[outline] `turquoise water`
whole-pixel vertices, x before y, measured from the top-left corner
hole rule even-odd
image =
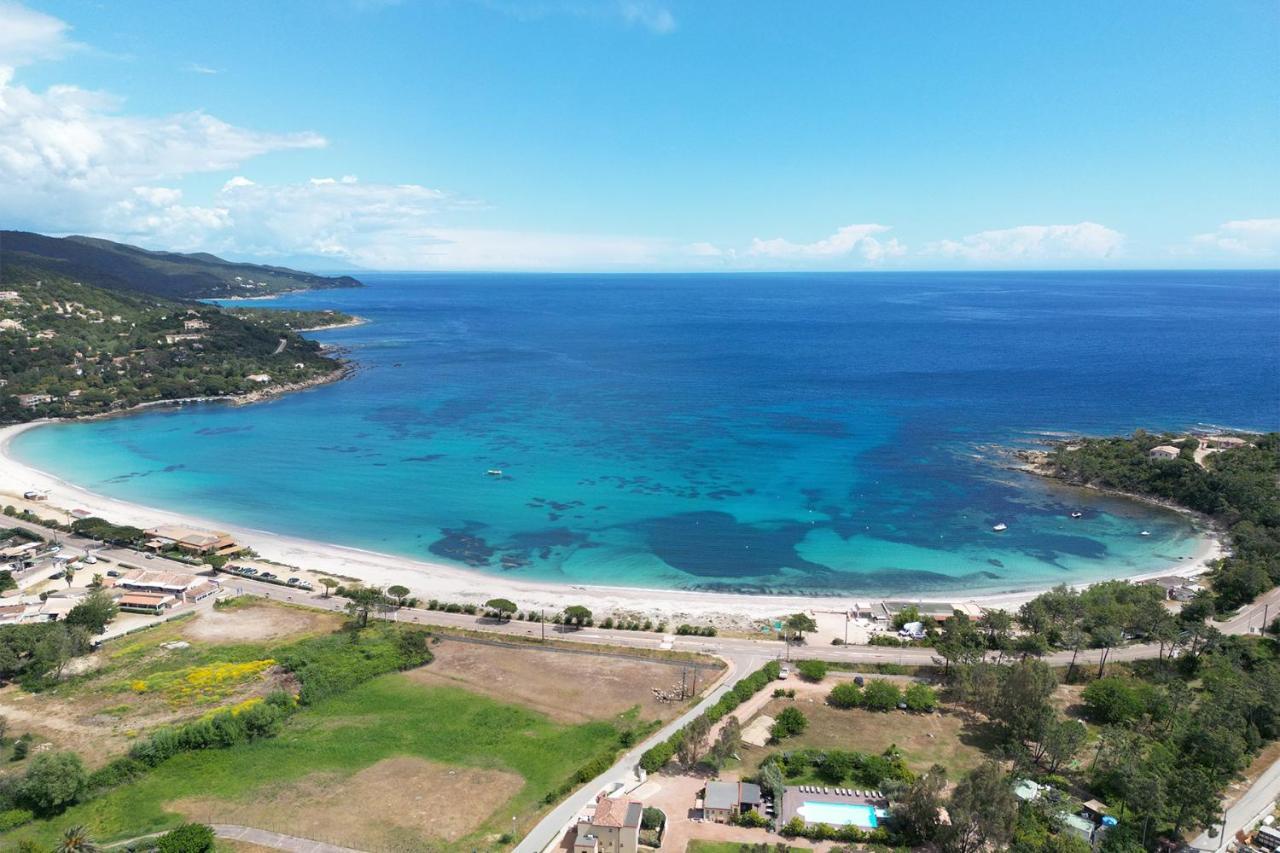
[[[798,815],[808,824],[822,823],[835,827],[853,824],[864,829],[873,829],[879,826],[874,806],[863,804],[835,803],[805,801],[797,810]]]
[[[225,522],[534,579],[648,587],[911,595],[957,591],[1000,591],[1161,570],[1196,549],[1195,531],[1177,514],[1064,489],[1003,469],[988,446],[1032,443],[1045,432],[1107,433],[1211,423],[1267,429],[1280,427],[1280,285],[1273,273],[1075,274],[984,274],[640,276],[379,275],[363,290],[296,294],[265,305],[348,310],[372,322],[315,336],[346,349],[359,370],[346,381],[254,406],[207,405],[34,429],[13,442],[17,456],[93,491]]]

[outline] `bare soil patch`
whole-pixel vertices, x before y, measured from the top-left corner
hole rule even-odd
[[[409,677],[424,684],[461,686],[470,691],[539,711],[556,721],[576,724],[591,720],[608,719],[639,705],[643,719],[673,719],[685,706],[681,703],[661,703],[653,696],[652,687],[668,690],[681,685],[682,667],[645,660],[559,652],[533,648],[506,647],[447,640],[431,649],[436,656],[430,666],[409,672]],[[716,674],[704,670],[697,673],[699,692],[714,679]],[[688,684],[693,685],[693,670],[688,670]]]
[[[215,798],[187,798],[168,805],[193,820],[240,824],[371,851],[405,851],[443,848],[474,831],[525,784],[519,775],[494,770],[456,767],[412,757],[398,757],[381,761],[350,776],[333,773],[313,773],[294,783],[255,793],[253,800],[233,801]]]
[[[264,604],[251,604],[223,609],[213,609],[202,613],[195,619],[184,624],[181,636],[185,640],[211,643],[252,642],[289,637],[298,637],[334,631],[342,625],[342,617],[332,613]]]

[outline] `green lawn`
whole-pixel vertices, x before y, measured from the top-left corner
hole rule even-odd
[[[477,831],[453,846],[461,850],[484,846],[481,837],[511,829],[511,815],[518,815],[520,827],[526,830],[542,807],[542,798],[593,757],[614,748],[618,732],[610,722],[595,722],[573,726],[555,724],[541,715],[452,687],[417,685],[398,673],[381,677],[295,714],[278,737],[225,749],[182,754],[162,764],[135,783],[126,785],[51,820],[19,829],[3,841],[6,848],[26,837],[50,846],[64,827],[83,823],[99,842],[128,838],[176,825],[181,817],[164,809],[166,803],[185,797],[248,798],[319,771],[349,775],[388,757],[408,755],[448,764],[511,771],[524,778],[526,784]]]

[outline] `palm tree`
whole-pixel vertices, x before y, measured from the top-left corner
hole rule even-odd
[[[65,831],[62,839],[55,849],[56,853],[98,853],[102,849],[90,839],[86,828],[82,825],[77,825],[69,828]]]

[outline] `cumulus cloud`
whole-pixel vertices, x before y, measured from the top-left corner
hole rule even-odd
[[[627,23],[640,26],[659,34],[671,33],[676,27],[676,22],[674,17],[668,9],[654,4],[637,0],[626,0],[620,4],[620,11],[623,18]]]
[[[39,60],[56,58],[76,47],[68,38],[69,27],[64,21],[14,2],[0,0],[0,76],[9,76],[14,68]]]
[[[830,260],[856,256],[873,263],[905,254],[906,248],[895,238],[884,239],[875,235],[881,235],[890,230],[890,226],[872,223],[847,225],[838,229],[834,234],[812,243],[794,243],[782,238],[764,239],[754,238],[746,254],[752,257],[785,260]]]
[[[1280,218],[1236,220],[1221,224],[1215,231],[1194,236],[1192,242],[1196,249],[1203,249],[1234,255],[1256,257],[1271,257],[1280,254]]]
[[[1069,225],[1025,225],[1004,229],[990,230],[966,236],[959,240],[942,240],[925,247],[926,254],[975,262],[998,264],[1043,261],[1099,260],[1113,257],[1125,240],[1121,233],[1100,224],[1087,221]]]
[[[273,151],[324,146],[325,140],[315,133],[265,133],[235,126],[200,111],[157,117],[121,114],[118,101],[107,94],[60,84],[39,92],[14,83],[5,75],[0,76],[0,187],[0,215],[13,222],[58,221],[60,231],[91,227],[100,211],[133,193],[133,188],[174,180],[188,175],[234,168],[248,159]]]

